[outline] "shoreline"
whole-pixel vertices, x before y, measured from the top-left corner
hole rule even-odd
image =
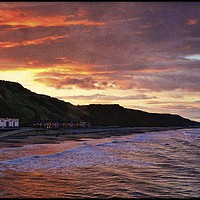
[[[51,130],[35,128],[22,127],[17,130],[8,131],[4,132],[0,131],[0,148],[11,147],[18,147],[30,144],[52,144],[59,143],[64,141],[73,140],[82,140],[88,138],[93,139],[97,139],[115,136],[120,136],[134,134],[150,132],[164,131],[181,129],[190,128],[200,128],[198,127],[102,127],[80,128],[73,128],[61,129]]]

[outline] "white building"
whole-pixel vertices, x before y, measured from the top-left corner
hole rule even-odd
[[[19,126],[19,119],[15,118],[0,118],[0,129],[7,128],[18,128]]]

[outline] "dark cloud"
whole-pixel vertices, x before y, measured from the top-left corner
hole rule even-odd
[[[57,98],[66,99],[79,99],[83,100],[92,99],[98,99],[111,101],[110,100],[116,101],[119,100],[145,100],[150,99],[154,99],[158,98],[154,96],[149,96],[144,94],[134,95],[123,96],[107,95],[99,94],[96,94],[92,95],[82,95],[66,96],[60,96]]]
[[[157,92],[164,91],[171,91],[179,89],[180,90],[192,92],[199,92],[200,90],[200,81],[199,74],[187,74],[183,72],[176,72],[178,73],[173,73],[161,74],[149,76],[140,76],[134,77],[135,83],[137,83],[138,87],[139,87],[151,90],[152,91],[159,91]]]
[[[45,85],[59,89],[65,89],[63,88],[69,89],[73,88],[73,87],[85,89],[96,89],[101,90],[106,88],[107,86],[108,85],[104,83],[106,82],[99,82],[93,79],[92,77],[78,78],[64,76],[63,78],[44,77],[36,78],[33,80],[44,84],[46,84]]]

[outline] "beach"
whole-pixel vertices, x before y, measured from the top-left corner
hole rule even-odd
[[[1,131],[0,134],[0,148],[5,147],[15,147],[22,146],[28,144],[51,144],[59,143],[63,141],[74,140],[83,140],[81,139],[88,138],[97,139],[115,136],[127,135],[136,133],[140,133],[160,131],[173,130],[182,128],[184,127],[103,127],[81,128],[76,128],[58,129],[54,130],[48,129],[44,129],[28,127],[22,127],[17,130],[7,131]]]
[[[200,183],[198,174],[200,173],[199,159],[200,139],[200,128],[189,128],[173,130],[166,130],[167,128],[110,128],[96,128],[89,129],[57,130],[45,131],[28,128],[19,129],[17,135],[15,131],[5,133],[1,132],[1,144],[8,147],[0,148],[0,169],[1,179],[0,183],[1,187],[0,194],[0,198],[97,198],[99,199],[112,198],[197,198],[200,194]]]

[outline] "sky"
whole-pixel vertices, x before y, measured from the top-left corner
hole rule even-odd
[[[155,113],[166,113],[177,114],[195,121],[200,121],[200,2],[0,2],[0,79],[17,82],[34,92],[51,96],[76,105],[101,104],[119,104],[124,107]]]

